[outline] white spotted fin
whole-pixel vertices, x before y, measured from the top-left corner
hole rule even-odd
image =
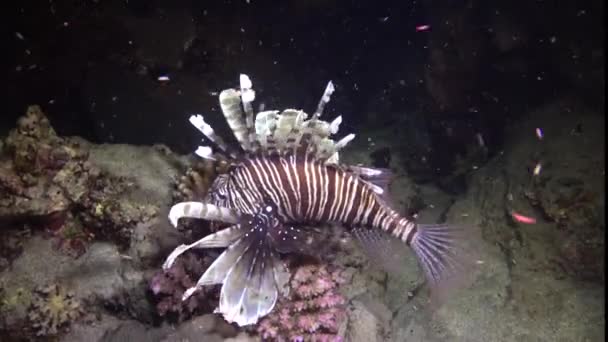
[[[186,290],[182,299],[186,300],[195,292],[203,286],[218,284],[222,284],[219,305],[216,312],[221,313],[228,322],[233,322],[241,326],[255,324],[262,317],[268,314],[273,308],[289,277],[287,270],[274,247],[271,232],[275,232],[283,229],[275,216],[273,207],[265,206],[255,215],[243,215],[237,224],[217,232],[189,245],[181,245],[172,252],[163,266],[164,270],[170,268],[177,257],[192,248],[208,248],[227,247],[225,251],[218,257],[199,279],[196,285]]]

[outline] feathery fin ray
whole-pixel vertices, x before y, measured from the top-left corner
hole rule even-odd
[[[254,215],[243,215],[237,224],[217,232],[189,245],[182,245],[174,250],[163,265],[164,270],[170,268],[177,257],[192,248],[203,248],[228,247],[225,251],[218,257],[199,279],[196,285],[185,291],[182,300],[186,300],[204,285],[222,284],[219,307],[216,311],[222,314],[228,322],[234,322],[241,326],[253,324],[272,310],[287,279],[284,275],[286,271],[276,252],[270,234],[283,229],[269,206],[264,206]]]

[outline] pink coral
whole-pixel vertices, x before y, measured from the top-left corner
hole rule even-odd
[[[315,341],[341,341],[338,332],[340,326],[346,317],[345,306],[346,300],[338,291],[338,286],[345,281],[340,271],[331,269],[326,265],[307,264],[297,267],[289,283],[290,290],[289,295],[279,301],[276,308],[259,323],[257,330],[264,340]]]

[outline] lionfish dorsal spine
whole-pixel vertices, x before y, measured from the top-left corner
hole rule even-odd
[[[236,139],[243,150],[248,151],[250,146],[249,133],[244,117],[243,111],[241,107],[241,98],[237,90],[233,89],[226,89],[221,92],[219,96],[220,106],[226,120]]]
[[[203,116],[199,114],[194,115],[190,116],[189,121],[194,126],[210,141],[217,147],[218,147],[223,154],[228,155],[232,158],[236,157],[234,154],[229,152],[229,147],[221,137],[215,133],[214,129],[204,120]],[[213,156],[213,151],[211,147],[207,146],[199,146],[195,153],[203,158],[207,159],[211,159],[216,160]]]
[[[317,108],[312,117],[313,121],[319,118],[322,114],[325,106],[330,100],[331,95],[332,95],[335,90],[335,88],[332,81],[329,81],[323,94],[318,104]]]
[[[252,103],[255,98],[255,92],[252,88],[252,83],[249,77],[245,74],[241,74],[239,78],[240,84],[240,90],[241,100],[243,104],[243,108],[246,116],[245,121],[248,133],[248,140],[250,144],[250,149],[255,147],[251,145],[256,141],[255,137],[254,122],[254,113]]]
[[[311,117],[302,110],[286,109],[281,112],[274,110],[261,111],[256,114],[253,109],[253,102],[255,95],[250,78],[246,74],[241,74],[239,89],[226,89],[219,94],[219,101],[222,112],[242,151],[240,154],[230,153],[228,146],[199,115],[191,117],[191,123],[198,129],[214,144],[219,148],[219,152],[232,160],[236,160],[240,157],[252,155],[286,155],[292,153],[302,153],[310,154],[324,163],[338,164],[338,151],[355,137],[351,134],[337,142],[332,139],[333,135],[337,133],[342,120],[341,116],[336,117],[333,121],[329,122],[319,119],[336,88],[330,80],[327,85],[315,112]],[[195,151],[199,156],[209,159],[216,159],[210,147],[204,146]]]

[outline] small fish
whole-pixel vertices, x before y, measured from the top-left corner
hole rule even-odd
[[[225,143],[204,120],[202,116],[196,114],[189,119],[213,144],[220,154],[232,164],[230,172],[220,175],[213,183],[205,202],[185,202],[174,205],[168,217],[175,226],[179,219],[185,217],[222,221],[232,226],[191,244],[179,246],[167,259],[163,267],[167,270],[177,257],[190,248],[228,247],[194,285],[183,294],[185,300],[203,285],[222,284],[218,312],[222,313],[227,321],[236,323],[241,326],[255,323],[274,308],[281,285],[280,275],[285,272],[277,253],[301,252],[305,242],[315,231],[306,227],[324,224],[344,224],[373,257],[388,258],[391,241],[397,241],[398,249],[408,245],[414,252],[430,285],[435,288],[459,272],[459,252],[457,241],[462,231],[460,226],[419,224],[395,211],[388,203],[386,191],[391,176],[389,170],[338,164],[338,152],[355,137],[352,133],[337,142],[330,139],[337,132],[341,116],[329,123],[319,119],[335,87],[329,82],[314,114],[307,120],[308,115],[302,111],[290,110],[261,112],[254,115],[251,103],[255,97],[250,79],[245,75],[241,75],[241,88],[222,91],[219,96],[222,111],[241,148],[241,153],[231,152]],[[214,158],[209,147],[199,147],[197,154],[204,158]]]
[[[416,32],[420,32],[429,30],[430,29],[430,25],[419,25],[415,27]]]
[[[513,211],[512,210],[511,215],[515,221],[526,224],[533,224],[537,223],[537,220],[535,218],[523,215]]]

